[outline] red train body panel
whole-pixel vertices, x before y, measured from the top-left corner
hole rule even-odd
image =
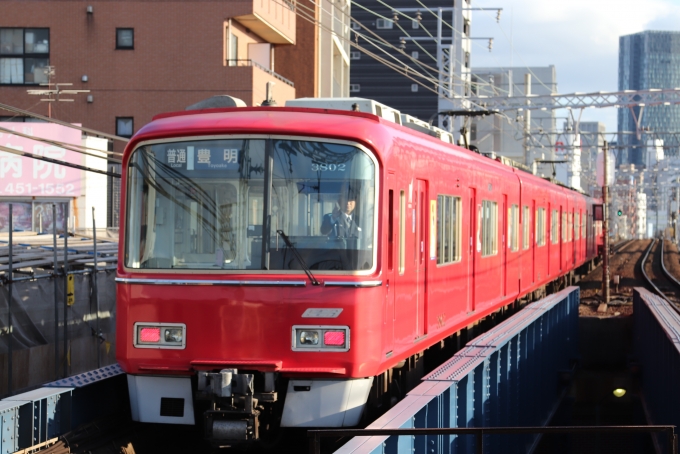
[[[292,380],[315,379],[345,380],[372,378],[485,316],[583,265],[596,255],[596,227],[591,218],[595,200],[532,175],[370,114],[295,108],[242,108],[172,114],[158,117],[135,135],[125,151],[123,167],[121,225],[120,258],[117,275],[117,356],[122,368],[132,376],[194,377],[198,371],[244,370]],[[322,285],[315,286],[293,260],[287,269],[189,269],[144,265],[133,256],[144,257],[151,238],[159,239],[171,223],[176,248],[180,247],[184,218],[163,208],[162,188],[138,181],[132,169],[153,166],[131,158],[140,144],[213,140],[234,137],[263,142],[266,151],[268,136],[358,145],[375,164],[375,185],[364,184],[376,206],[363,212],[372,214],[373,244],[364,250],[368,267],[348,271],[324,270],[320,264],[311,270]],[[296,351],[295,325],[347,327],[347,351]],[[185,325],[184,348],[140,348],[136,343],[140,323]],[[309,179],[271,186],[291,198],[304,196]],[[256,261],[259,241],[248,233],[239,243],[248,244],[249,261]],[[341,310],[335,317],[304,318],[309,308]],[[156,193],[155,211],[135,199]],[[189,201],[198,188],[191,187],[179,195]],[[341,181],[330,178],[329,187],[340,187]],[[248,209],[260,206],[248,197]],[[249,229],[258,233],[258,225],[247,224]],[[278,163],[272,158],[274,180]],[[304,216],[314,219],[311,207]],[[161,179],[157,163],[154,178]],[[269,241],[281,241],[274,233]]]

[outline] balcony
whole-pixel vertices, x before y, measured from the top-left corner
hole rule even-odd
[[[293,0],[283,0],[279,2],[268,0],[254,0],[251,2],[241,2],[233,17],[232,18],[268,42],[275,44],[295,44],[296,34],[295,4]]]
[[[291,87],[294,87],[294,83],[288,79],[273,71],[258,63],[253,60],[249,59],[227,59],[227,66],[231,67],[238,66],[252,66],[258,68],[263,71],[270,75],[276,79],[283,82]]]
[[[266,97],[266,86],[267,82],[274,82],[273,94],[272,96],[279,106],[283,106],[286,100],[295,99],[295,90],[293,82],[277,73],[250,59],[244,59],[240,60],[226,60],[227,82],[230,95],[233,91],[234,96],[241,98],[247,104],[252,106],[259,105]]]

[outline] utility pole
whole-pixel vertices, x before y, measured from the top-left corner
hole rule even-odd
[[[608,202],[608,161],[609,155],[608,142],[604,141],[603,151],[604,157],[603,174],[604,174],[602,191],[603,195],[603,268],[602,282],[603,288],[603,304],[608,304],[610,298],[609,275],[610,277],[609,266],[609,240],[608,221],[609,217]]]

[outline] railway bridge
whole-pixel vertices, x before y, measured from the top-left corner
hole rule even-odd
[[[338,431],[309,431],[309,446],[303,438],[289,452],[385,453],[602,452],[677,452],[674,427],[680,426],[680,393],[676,385],[680,370],[680,315],[675,308],[677,291],[662,270],[672,277],[680,268],[676,245],[650,240],[623,244],[611,261],[612,273],[620,277],[611,303],[603,309],[597,298],[597,270],[579,283],[525,307],[507,320],[468,342],[450,359],[431,372],[393,408],[362,429]],[[0,400],[0,453],[48,450],[52,452],[85,452],[97,447],[100,439],[123,447],[131,424],[110,416],[127,412],[127,389],[122,371],[115,364],[55,381]],[[142,443],[135,452],[155,452]],[[185,438],[191,432],[175,431]]]

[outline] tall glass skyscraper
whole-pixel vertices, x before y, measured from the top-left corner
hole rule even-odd
[[[645,31],[640,33],[620,37],[619,46],[619,62],[618,87],[620,91],[627,90],[659,89],[680,87],[680,32],[662,31]],[[670,106],[648,106],[643,109],[639,107],[633,108],[634,116],[629,109],[618,109],[618,143],[625,146],[620,150],[617,157],[618,163],[631,163],[641,167],[647,162],[644,145],[645,135],[639,141],[635,135],[636,127],[635,119],[639,117],[642,109],[641,127],[648,128],[654,132],[680,132],[680,105]],[[666,149],[666,154],[678,156],[678,149]]]

